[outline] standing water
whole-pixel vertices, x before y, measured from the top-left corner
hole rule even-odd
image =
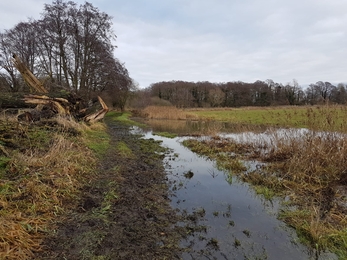
[[[225,173],[217,168],[214,162],[192,152],[180,143],[185,139],[177,137],[172,139],[154,135],[150,131],[145,134],[144,138],[151,138],[162,141],[163,146],[169,148],[171,152],[164,160],[169,181],[172,185],[172,191],[171,203],[173,207],[189,214],[199,213],[198,225],[204,227],[202,232],[191,236],[181,243],[185,246],[190,246],[194,253],[185,253],[182,259],[291,259],[337,259],[333,254],[323,253],[318,256],[309,251],[305,246],[301,245],[294,231],[276,218],[279,202],[275,200],[270,202],[255,193],[249,185],[240,181],[235,177],[227,178]]]

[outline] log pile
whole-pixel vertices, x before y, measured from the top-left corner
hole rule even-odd
[[[42,118],[46,118],[59,114],[57,115],[67,116],[67,115],[75,117],[77,119],[81,119],[87,122],[93,123],[104,118],[104,117],[109,110],[107,106],[100,96],[98,96],[99,108],[97,111],[90,111],[90,107],[83,107],[82,103],[89,103],[87,102],[80,102],[83,100],[75,98],[71,95],[67,97],[53,97],[38,79],[33,74],[15,53],[12,61],[15,67],[21,74],[26,83],[27,83],[36,94],[25,95],[18,100],[18,96],[15,98],[8,98],[2,102],[0,98],[0,106],[3,102],[8,108],[12,102],[13,107],[18,107],[19,103],[22,107],[31,107],[35,106],[36,108],[30,112],[28,111],[18,117],[20,119],[32,121],[37,121]]]

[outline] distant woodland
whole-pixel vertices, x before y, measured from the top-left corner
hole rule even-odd
[[[12,62],[13,53],[17,55],[50,92],[65,91],[76,94],[88,99],[100,94],[107,103],[116,108],[124,109],[126,103],[137,109],[151,104],[172,105],[182,108],[189,107],[230,107],[253,106],[299,105],[330,103],[335,104],[346,104],[347,100],[346,84],[341,83],[336,86],[328,82],[320,81],[312,84],[307,88],[303,89],[296,80],[284,85],[270,80],[248,83],[237,81],[222,83],[173,81],[154,83],[145,89],[138,89],[135,82],[131,79],[125,66],[114,55],[116,37],[112,28],[112,17],[87,2],[79,6],[71,1],[56,0],[49,4],[45,4],[40,20],[33,20],[18,23],[12,28],[0,33],[0,91],[13,93],[18,92],[30,92],[29,88]]]
[[[149,103],[153,103],[165,105],[169,103],[177,107],[183,108],[188,107],[231,107],[254,106],[269,106],[292,105],[338,104],[347,104],[347,90],[345,84],[340,83],[336,86],[328,82],[319,81],[303,89],[296,80],[285,85],[280,83],[276,83],[272,80],[258,81],[252,83],[247,83],[239,81],[221,83],[199,82],[171,81],[154,83],[148,88],[141,91],[142,100],[137,104],[144,107]]]

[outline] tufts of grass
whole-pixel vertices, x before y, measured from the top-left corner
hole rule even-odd
[[[225,156],[217,156],[217,167],[221,169],[226,170],[230,173],[235,174],[235,175],[247,171],[247,168],[242,161],[236,158],[231,158],[225,159]]]
[[[93,210],[93,217],[96,218],[106,221],[107,219],[107,214],[112,213],[111,211],[112,205],[118,200],[120,196],[118,192],[118,185],[116,182],[112,181],[106,184],[108,189],[104,192],[103,196],[103,200],[101,204],[100,208]]]
[[[126,143],[122,142],[118,142],[116,145],[116,149],[118,154],[123,157],[126,158],[133,158],[134,156],[134,155],[132,151],[127,145]]]
[[[125,125],[132,126],[138,126],[140,127],[145,126],[145,125],[132,120],[129,118],[132,116],[131,112],[123,112],[111,111],[106,114],[106,120],[112,120],[120,122]]]
[[[177,137],[177,134],[173,133],[165,132],[154,132],[153,135],[156,135],[168,138],[173,138]]]
[[[255,186],[254,188],[256,193],[264,196],[265,199],[270,200],[274,198],[276,194],[273,190],[265,186]]]
[[[8,163],[9,163],[11,159],[9,157],[1,156],[0,157],[0,177],[2,173],[4,173]]]
[[[99,157],[103,156],[106,152],[110,145],[109,142],[110,142],[110,138],[108,134],[107,135],[106,127],[104,124],[100,123],[96,123],[88,127],[84,132],[84,141],[87,147],[88,147]]]
[[[247,168],[244,164],[239,158],[235,157],[235,152],[238,151],[244,150],[245,148],[235,143],[230,143],[222,141],[218,140],[220,139],[204,140],[201,141],[194,139],[183,140],[183,144],[194,152],[198,153],[198,154],[206,156],[211,159],[216,160],[217,166],[219,169],[227,171],[229,174],[233,174],[237,175],[247,170]]]

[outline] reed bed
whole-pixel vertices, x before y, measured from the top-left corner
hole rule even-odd
[[[94,156],[90,150],[86,148],[80,131],[88,126],[83,126],[69,119],[59,118],[49,123],[56,127],[49,127],[30,125],[21,125],[14,121],[2,118],[0,124],[2,130],[7,130],[7,134],[2,136],[0,142],[6,150],[7,155],[3,153],[2,158],[8,157],[0,170],[0,259],[31,259],[35,252],[42,250],[41,243],[46,234],[53,228],[52,224],[54,219],[70,208],[76,206],[75,199],[81,186],[87,179],[92,177],[92,170],[95,164]],[[14,149],[7,148],[11,144],[17,146],[22,145]]]
[[[149,106],[147,107],[141,111],[141,115],[144,117],[151,119],[159,119],[178,120],[197,119],[197,117],[194,113],[190,113],[172,106]]]

